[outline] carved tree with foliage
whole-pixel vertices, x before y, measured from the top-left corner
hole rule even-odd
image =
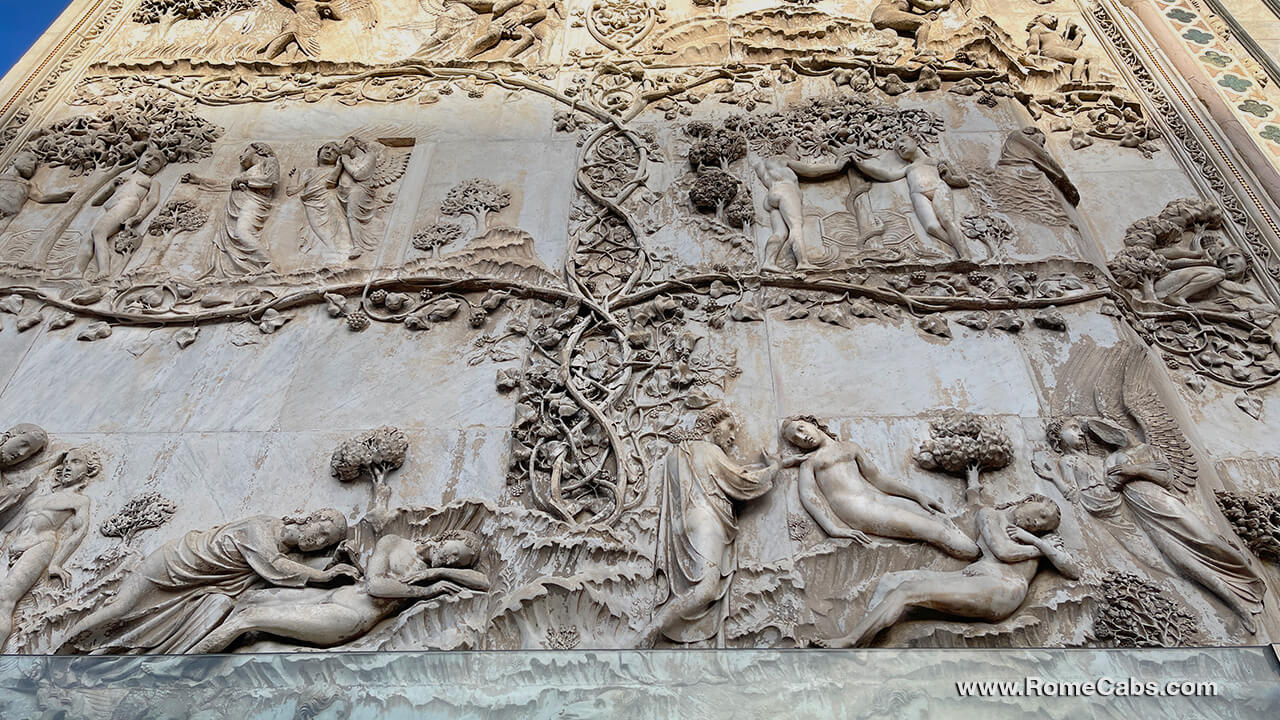
[[[475,236],[483,235],[487,230],[488,216],[505,208],[510,204],[510,193],[489,180],[480,178],[470,178],[450,189],[440,208],[441,214],[454,216],[468,215],[475,221]]]
[[[384,511],[388,508],[391,491],[386,481],[387,474],[403,466],[408,448],[408,439],[401,430],[390,426],[384,426],[342,442],[335,450],[330,461],[330,474],[345,484],[367,477],[371,480],[375,507]]]
[[[952,409],[930,423],[930,438],[922,443],[915,455],[916,462],[924,469],[958,475],[966,479],[966,497],[972,503],[978,499],[980,472],[1003,469],[1013,461],[1012,443],[1002,429],[988,418]]]

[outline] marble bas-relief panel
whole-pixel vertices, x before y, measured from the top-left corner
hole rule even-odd
[[[117,18],[119,26],[0,149],[0,588],[1,650],[19,653],[196,653],[299,650],[855,647],[1124,647],[1258,645],[1280,637],[1270,441],[1279,368],[1275,266],[1264,229],[1170,145],[1169,129],[1108,58],[1125,57],[1104,11],[935,2],[390,2],[145,2]]]

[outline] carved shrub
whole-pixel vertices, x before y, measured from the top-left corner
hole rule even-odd
[[[1219,490],[1215,492],[1217,503],[1237,534],[1258,557],[1280,563],[1280,492],[1273,491],[1253,494],[1237,493]]]

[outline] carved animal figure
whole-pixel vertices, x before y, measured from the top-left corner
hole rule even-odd
[[[950,555],[969,560],[977,559],[979,552],[978,545],[941,514],[942,507],[940,503],[902,482],[884,475],[856,443],[839,440],[811,417],[792,417],[785,421],[782,429],[783,439],[806,454],[799,458],[798,487],[801,504],[830,537],[851,539],[860,544],[870,543],[867,533],[879,536],[931,543]],[[905,498],[914,502],[920,507],[919,511],[889,501],[889,495]]]

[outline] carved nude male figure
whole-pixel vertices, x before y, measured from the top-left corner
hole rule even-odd
[[[780,464],[766,454],[767,467],[747,470],[727,455],[736,443],[736,420],[724,407],[712,406],[701,413],[693,431],[707,439],[690,439],[679,442],[666,458],[663,496],[659,522],[659,535],[655,564],[660,576],[658,609],[638,641],[640,647],[651,647],[662,634],[675,642],[694,642],[715,637],[720,632],[726,595],[736,568],[734,546],[737,530],[733,502],[759,498],[771,489]]]
[[[347,535],[346,517],[330,507],[302,517],[278,518],[260,515],[203,530],[196,530],[170,541],[142,561],[121,586],[114,599],[78,623],[68,634],[63,649],[87,646],[95,652],[185,653],[197,644],[231,612],[237,598],[250,589],[264,584],[293,587],[329,582],[341,577],[356,578],[359,571],[348,565],[337,565],[322,571],[303,562],[295,553],[315,553],[340,543]]]
[[[89,479],[97,475],[102,465],[95,453],[82,449],[74,449],[65,453],[56,471],[53,492],[28,499],[0,545],[0,568],[4,573],[0,578],[0,648],[11,634],[14,610],[17,604],[45,575],[55,578],[65,586],[70,582],[70,574],[62,567],[87,535],[90,500],[81,493]]]
[[[927,571],[913,570],[891,573],[882,577],[872,595],[874,603],[852,631],[844,636],[822,642],[827,647],[850,647],[867,645],[882,631],[895,624],[912,608],[923,608],[962,618],[996,623],[1012,615],[1024,602],[1032,579],[1038,571],[1041,559],[1045,559],[1065,577],[1076,580],[1081,572],[1076,563],[1048,534],[1057,529],[1061,513],[1054,501],[1034,493],[1014,503],[980,508],[977,515],[977,526],[982,558],[958,571]]]
[[[785,272],[780,263],[788,253],[794,257],[798,271],[818,270],[824,258],[825,250],[821,237],[811,237],[804,229],[803,198],[800,183],[800,179],[821,179],[838,175],[845,165],[825,165],[800,162],[784,155],[760,156],[753,153],[749,155],[748,162],[766,189],[764,206],[769,215],[771,234],[766,243],[761,268],[767,271]]]
[[[168,163],[161,151],[149,146],[139,158],[133,170],[116,178],[91,200],[91,205],[104,207],[104,213],[94,224],[88,237],[82,242],[76,257],[75,266],[78,274],[86,278],[90,262],[94,263],[96,276],[102,277],[109,276],[112,255],[111,240],[118,232],[135,232],[159,202],[161,188],[154,178]]]
[[[1059,19],[1051,14],[1043,14],[1034,18],[1028,25],[1028,55],[1037,55],[1071,65],[1070,79],[1075,82],[1088,82],[1090,61],[1088,55],[1082,51],[1084,36],[1083,30],[1071,20],[1059,31]]]
[[[322,647],[339,645],[360,637],[409,601],[426,600],[467,589],[487,591],[490,583],[483,574],[471,568],[478,558],[481,548],[480,538],[474,532],[454,531],[436,540],[418,543],[396,535],[385,535],[379,539],[368,562],[362,582],[331,589],[317,588],[274,588],[251,591],[240,600],[228,618],[192,649],[192,653],[221,652],[244,633],[261,632]]]
[[[0,471],[6,470],[21,464],[40,453],[48,445],[48,434],[41,428],[33,424],[22,423],[15,426],[0,434]],[[4,479],[2,471],[0,473],[0,521],[2,521],[5,513],[26,498],[32,490],[34,483],[19,484]]]
[[[9,168],[0,174],[0,235],[4,232],[20,212],[28,201],[44,204],[57,204],[67,202],[73,195],[74,191],[46,192],[33,181],[38,165],[37,155],[27,149],[17,153],[12,160]]]
[[[966,183],[954,175],[949,166],[928,156],[919,145],[918,141],[909,135],[902,135],[894,144],[894,158],[887,163],[881,159],[873,160],[861,154],[851,155],[850,160],[857,169],[872,179],[882,182],[906,181],[914,214],[926,234],[949,245],[961,260],[970,260],[971,256],[962,234],[953,219],[954,209],[951,187],[964,187]]]
[[[953,0],[883,0],[872,10],[870,21],[876,29],[891,29],[899,33],[913,37],[916,50],[924,49],[932,22],[928,16],[914,12],[913,8],[925,13],[947,10],[950,6]]]
[[[938,501],[898,480],[885,476],[873,463],[864,450],[854,442],[838,440],[812,417],[794,417],[786,420],[782,429],[783,439],[806,453],[801,459],[798,474],[799,494],[802,505],[830,537],[851,539],[864,545],[869,542],[868,534],[898,539],[927,542],[956,557],[968,560],[977,559],[979,552],[977,544],[946,518],[937,514],[942,508]],[[909,499],[919,506],[919,510],[889,500],[890,495]]]

